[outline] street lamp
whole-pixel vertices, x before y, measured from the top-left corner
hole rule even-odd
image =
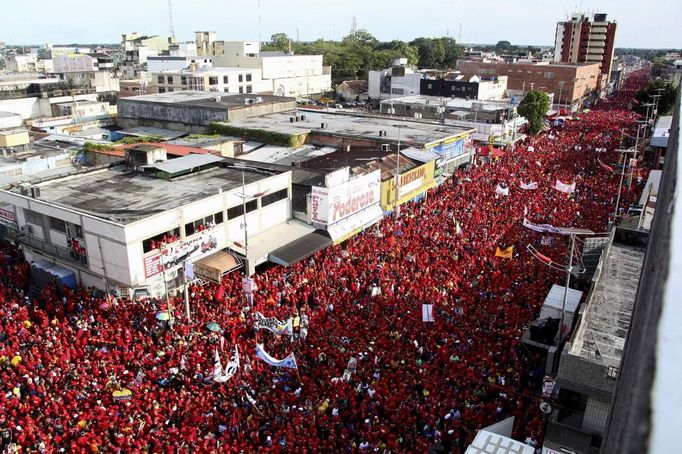
[[[242,227],[244,231],[244,254],[246,265],[246,273],[249,278],[252,274],[248,256],[248,231],[247,222],[246,199],[255,199],[267,194],[271,189],[267,189],[258,193],[252,194],[246,194],[245,187],[245,172],[246,168],[242,165],[235,165],[235,168],[241,169],[242,177],[242,193],[236,195],[242,199],[243,218]]]

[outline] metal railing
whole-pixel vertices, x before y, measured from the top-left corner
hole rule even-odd
[[[66,260],[82,266],[87,266],[83,256],[76,254],[73,250],[57,245],[26,232],[22,232],[17,229],[10,227],[8,227],[6,231],[6,237],[37,250],[42,253]]]

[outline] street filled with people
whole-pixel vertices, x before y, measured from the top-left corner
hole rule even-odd
[[[452,452],[463,452],[479,429],[514,415],[514,437],[540,447],[547,420],[540,409],[540,388],[545,374],[543,357],[522,347],[523,330],[536,318],[551,284],[562,284],[564,273],[546,265],[527,250],[529,244],[560,265],[567,253],[565,237],[524,227],[523,222],[605,231],[613,218],[620,178],[618,151],[625,137],[637,135],[637,116],[627,108],[635,92],[646,82],[646,74],[632,73],[619,92],[592,108],[490,157],[490,161],[457,172],[418,203],[408,203],[373,227],[339,245],[332,246],[288,268],[276,266],[255,273],[252,302],[244,297],[241,272],[228,273],[221,285],[197,282],[188,288],[191,321],[187,321],[182,294],[168,301],[155,299],[133,301],[107,296],[91,289],[34,286],[19,246],[3,242],[0,257],[0,443],[27,452],[425,452],[437,442]],[[620,207],[627,207],[639,194],[642,184],[635,179],[629,192],[623,186]],[[269,329],[258,329],[257,313],[278,319]],[[216,357],[233,368],[216,367]],[[256,356],[257,344],[270,356]]]

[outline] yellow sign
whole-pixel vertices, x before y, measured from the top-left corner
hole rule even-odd
[[[434,178],[435,161],[431,161],[401,174],[400,175],[400,185],[398,193],[398,205],[402,204],[412,199],[436,185]],[[393,177],[381,183],[381,206],[384,211],[391,211],[394,207],[396,200],[396,179]]]

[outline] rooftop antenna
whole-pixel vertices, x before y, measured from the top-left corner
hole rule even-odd
[[[172,8],[172,0],[168,0],[169,18],[170,33],[171,37],[173,40],[174,43],[175,41],[175,33],[173,17]]]
[[[353,16],[352,23],[351,34],[352,34],[356,33],[358,29],[357,18],[356,16]]]
[[[261,0],[258,0],[258,34],[259,48],[260,46],[262,36],[261,34],[262,30],[261,23],[262,25],[261,14]]]
[[[459,31],[458,36],[457,43],[460,44],[462,43],[462,39],[463,27],[461,21],[459,24]]]

